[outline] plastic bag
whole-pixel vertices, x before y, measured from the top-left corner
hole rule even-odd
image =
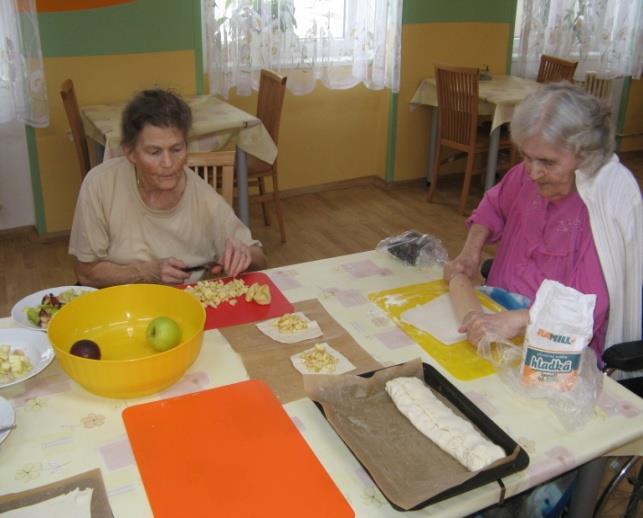
[[[415,266],[430,266],[436,264],[442,264],[446,262],[448,258],[447,251],[439,238],[429,234],[423,234],[414,230],[409,230],[398,235],[386,238],[379,242],[376,247],[376,251],[385,252],[408,264]]]
[[[560,421],[570,431],[584,425],[593,416],[595,404],[602,389],[603,377],[597,366],[596,357],[593,350],[587,346],[592,337],[595,295],[586,295],[554,281],[544,280],[536,295],[536,299],[530,310],[530,323],[526,331],[524,344],[520,347],[499,336],[485,336],[477,346],[478,354],[491,362],[498,368],[501,379],[516,391],[528,397],[545,398]]]

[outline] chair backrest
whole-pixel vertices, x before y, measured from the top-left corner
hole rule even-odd
[[[547,83],[565,80],[573,82],[574,74],[578,64],[578,62],[572,62],[553,56],[543,54],[541,57],[539,69],[536,81],[542,83]]]
[[[440,65],[436,65],[435,72],[438,103],[438,133],[440,141],[447,141],[448,145],[458,148],[475,146],[477,131],[477,126],[479,95],[479,70],[475,68],[453,67]]]
[[[61,84],[60,93],[70,128],[80,168],[81,178],[84,178],[87,173],[91,168],[88,145],[73,83],[69,78]]]
[[[611,97],[613,79],[604,79],[598,78],[595,72],[587,72],[584,83],[585,90],[600,99],[608,101]]]
[[[276,145],[278,143],[278,139],[283,102],[286,88],[287,77],[282,77],[271,71],[263,69],[260,76],[260,82],[258,94],[257,115],[269,133]]]
[[[217,152],[190,153],[188,156],[187,166],[196,172],[202,178],[219,191],[222,196],[229,205],[233,206],[234,171],[235,151],[222,151]]]

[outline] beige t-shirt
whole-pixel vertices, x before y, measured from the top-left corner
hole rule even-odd
[[[75,211],[70,238],[69,253],[82,262],[105,260],[119,264],[162,259],[172,257],[182,260],[189,266],[198,265],[223,255],[226,237],[233,237],[249,246],[261,244],[252,238],[250,231],[236,216],[231,208],[211,186],[190,169],[186,168],[186,185],[182,198],[174,208],[167,210],[152,209],[144,204],[137,187],[134,167],[124,156],[104,162],[91,170],[82,183]]]

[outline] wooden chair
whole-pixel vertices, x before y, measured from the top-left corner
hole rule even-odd
[[[436,66],[435,72],[438,102],[438,136],[435,160],[434,175],[428,193],[428,201],[432,201],[435,192],[437,188],[441,161],[441,147],[446,146],[465,153],[467,157],[464,181],[458,209],[460,214],[464,214],[470,188],[471,180],[474,170],[475,154],[487,152],[489,143],[489,135],[488,128],[478,128],[479,84],[479,70],[475,68]],[[508,139],[502,138],[498,149],[509,149],[511,145]]]
[[[67,78],[62,84],[60,88],[60,93],[70,128],[80,168],[81,176],[81,180],[87,173],[91,168],[88,145],[80,112],[72,80]]]
[[[573,82],[574,78],[574,74],[578,64],[578,62],[572,62],[553,56],[543,54],[541,57],[539,69],[536,81],[540,83],[547,83],[565,80]]]
[[[221,152],[213,152],[191,153],[188,156],[187,166],[193,170],[202,178],[220,192],[221,195],[230,206],[234,207],[233,201],[234,193],[234,173],[235,151],[223,151]]]
[[[259,194],[251,197],[252,201],[261,201],[265,224],[270,225],[267,203],[271,200],[274,202],[276,215],[281,237],[281,242],[286,242],[286,237],[278,185],[278,173],[277,160],[272,165],[248,155],[248,175],[249,185],[253,185],[258,187]],[[274,142],[278,145],[278,140],[281,115],[287,79],[267,70],[262,70],[258,95],[257,115],[269,133]],[[272,180],[272,193],[267,193],[264,178],[270,176]]]
[[[611,97],[613,79],[604,79],[598,78],[595,72],[587,72],[583,86],[586,91],[598,98],[607,101],[609,101]]]

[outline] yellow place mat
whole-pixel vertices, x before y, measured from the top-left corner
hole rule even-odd
[[[469,381],[495,373],[494,367],[486,360],[478,356],[474,347],[469,341],[465,340],[450,345],[446,345],[429,334],[401,320],[400,315],[414,306],[427,303],[437,297],[448,292],[448,285],[443,279],[420,284],[410,285],[369,294],[369,299],[386,312],[396,325],[406,333],[451,374],[459,380]],[[475,292],[483,306],[495,312],[502,311],[504,308],[482,293]]]

